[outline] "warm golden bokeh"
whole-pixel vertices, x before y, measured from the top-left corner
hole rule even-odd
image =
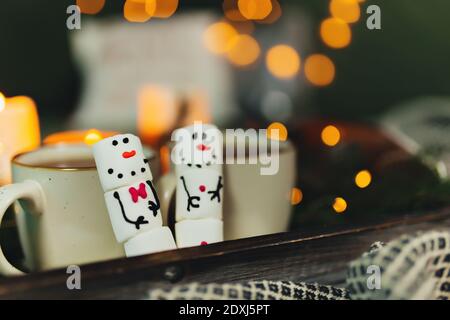
[[[84,138],[84,140],[85,144],[90,145],[92,145],[100,141],[104,138],[101,132],[95,129],[89,129]]]
[[[154,15],[154,17],[161,18],[168,18],[172,16],[176,11],[178,7],[179,1],[180,0],[153,0],[156,1],[156,9]]]
[[[227,52],[231,46],[231,40],[239,34],[237,32],[233,26],[226,22],[217,22],[208,27],[203,36],[204,43],[207,49],[213,53],[218,54],[223,54]]]
[[[238,0],[224,0],[222,6],[224,13],[225,17],[230,20],[233,21],[246,21],[249,19],[247,19],[243,16],[239,10],[238,5]]]
[[[293,77],[298,74],[301,66],[301,60],[299,55],[295,49],[289,46],[285,45],[278,45],[273,47],[267,52],[266,59],[266,64],[268,69],[270,73],[276,77],[284,79],[288,79]]]
[[[151,15],[147,13],[146,8],[146,4],[144,3],[136,2],[132,0],[127,0],[124,5],[124,7],[123,11],[125,19],[131,22],[144,22],[148,21],[151,17]]]
[[[333,208],[337,213],[344,213],[347,209],[347,204],[346,200],[340,197],[338,197],[334,199]]]
[[[321,138],[324,144],[328,146],[333,147],[337,145],[340,141],[341,140],[341,136],[340,132],[335,126],[331,125],[329,125],[322,130],[321,134]]]
[[[371,173],[367,170],[363,170],[359,172],[358,173],[355,177],[355,183],[358,187],[362,189],[366,188],[371,184],[372,178]]]
[[[302,202],[303,198],[303,194],[301,190],[302,189],[296,188],[292,188],[291,193],[291,204],[293,205],[297,205]]]
[[[6,105],[6,99],[4,95],[0,92],[0,112],[4,110]]]
[[[332,83],[334,79],[335,75],[335,66],[331,59],[324,55],[320,54],[314,54],[307,58],[305,62],[305,76],[308,81],[314,85],[319,86],[326,86]]]
[[[246,18],[252,20],[260,20],[264,19],[269,16],[272,10],[272,0],[238,0],[238,8],[241,14]]]
[[[105,0],[76,0],[76,4],[80,9],[81,12],[85,14],[96,14],[100,12],[103,8],[105,4]]]
[[[271,124],[270,124],[267,129],[267,136],[269,139],[282,141],[286,141],[288,138],[288,132],[287,128],[281,123],[279,122],[275,122]]]
[[[272,10],[270,14],[265,18],[261,20],[257,20],[258,23],[269,24],[275,23],[282,15],[282,9],[280,4],[278,0],[272,0]]]
[[[235,37],[230,41],[229,51],[228,49],[227,53],[227,57],[230,62],[235,65],[242,67],[250,65],[254,63],[258,58],[260,54],[260,47],[258,43],[254,38],[249,35],[239,35]]]
[[[168,134],[174,127],[177,119],[178,105],[175,94],[170,89],[154,85],[146,85],[139,90],[138,96],[137,127],[139,135],[145,144],[154,145],[158,143],[160,138],[165,134]]]
[[[358,0],[331,0],[330,5],[330,12],[333,17],[341,19],[348,23],[353,23],[357,22],[360,18],[361,13],[360,6]]]
[[[321,37],[325,44],[332,48],[337,48],[335,49],[343,48],[349,45],[351,41],[352,35],[351,30],[348,24],[344,20],[336,18],[328,18],[322,22],[320,29],[320,33]]]
[[[157,0],[145,0],[145,10],[147,14],[151,17],[154,17],[156,12],[157,4]],[[136,0],[132,0],[134,1]],[[143,0],[139,0],[141,1]]]

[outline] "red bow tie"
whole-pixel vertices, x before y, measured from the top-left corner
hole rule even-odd
[[[142,183],[139,185],[139,189],[133,188],[135,187],[130,187],[129,189],[130,195],[131,193],[132,201],[135,203],[137,203],[140,196],[142,199],[146,199],[147,198],[147,194],[145,185],[146,184]]]

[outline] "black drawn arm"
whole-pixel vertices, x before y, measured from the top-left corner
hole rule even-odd
[[[208,194],[211,194],[211,201],[213,201],[216,197],[219,204],[221,202],[220,191],[223,187],[222,180],[222,176],[220,176],[218,182],[216,190],[212,191],[208,191]]]
[[[160,208],[160,202],[158,196],[154,187],[151,181],[146,181],[152,192],[156,202],[150,201],[149,202],[149,210],[153,212],[153,216],[156,217]]]
[[[200,201],[200,197],[196,196],[191,196],[187,188],[184,177],[182,176],[179,178],[182,180],[185,191],[188,197],[188,201],[187,208],[188,212],[190,212],[191,205],[194,208],[199,208],[200,205],[198,203]],[[195,203],[196,201],[197,203]]]
[[[140,229],[140,225],[149,223],[143,216],[139,216],[136,221],[130,220],[127,216],[122,202],[120,198],[120,196],[118,192],[114,192],[113,196],[118,202],[123,216],[125,221],[128,223],[135,225],[136,229],[138,230]]]

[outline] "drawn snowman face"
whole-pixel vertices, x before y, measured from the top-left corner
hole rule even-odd
[[[210,166],[222,163],[222,139],[220,131],[215,126],[211,125],[194,124],[194,125],[176,130],[174,133],[174,137],[177,142],[175,146],[172,154],[174,162],[177,166],[185,166],[195,168],[209,167]]]
[[[105,192],[129,185],[141,181],[152,180],[152,174],[147,160],[144,155],[142,145],[139,138],[131,134],[124,134],[115,136],[102,140],[94,145],[93,151],[98,172],[102,186]]]

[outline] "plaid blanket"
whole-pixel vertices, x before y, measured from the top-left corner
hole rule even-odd
[[[360,257],[349,264],[345,288],[340,288],[317,284],[298,283],[286,281],[254,281],[246,283],[228,284],[204,284],[194,283],[176,286],[166,289],[158,289],[150,290],[147,298],[152,299],[178,300],[182,299],[191,300],[220,300],[224,299],[249,300],[344,300],[367,299],[383,300],[388,299],[431,299],[448,300],[450,296],[450,231],[432,231],[432,232],[404,235],[386,244],[380,242],[373,244],[369,250]]]

